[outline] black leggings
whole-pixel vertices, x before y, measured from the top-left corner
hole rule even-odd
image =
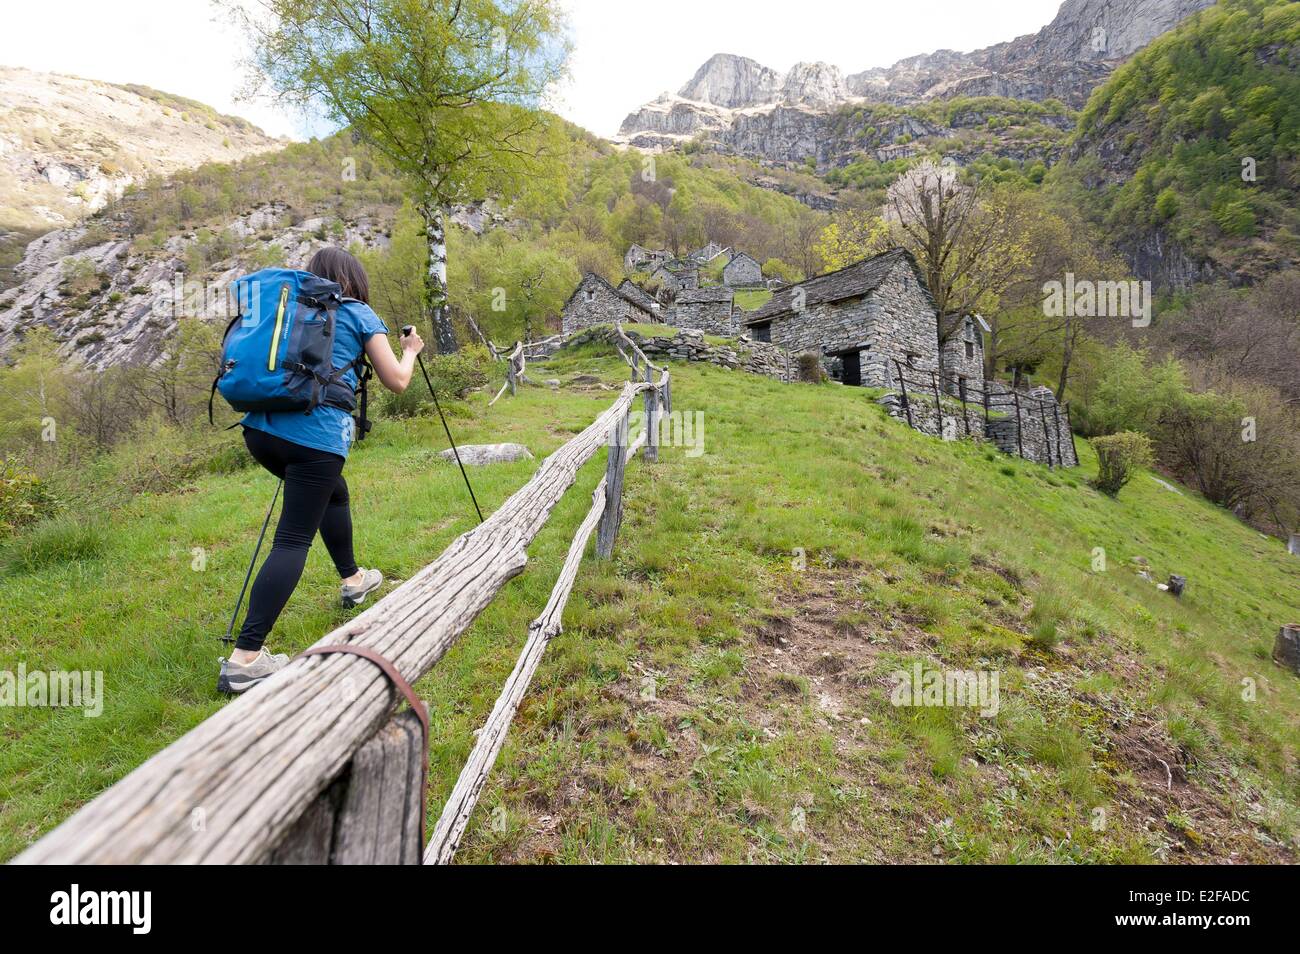
[[[303,446],[246,426],[243,437],[251,454],[265,469],[284,480],[282,509],[271,549],[250,591],[248,612],[235,645],[240,650],[259,651],[301,577],[311,543],[318,530],[341,578],[352,577],[358,570],[352,550],[352,527],[347,486],[341,474],[346,459],[338,455]]]

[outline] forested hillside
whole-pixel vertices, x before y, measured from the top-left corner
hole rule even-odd
[[[1197,14],[1135,56],[1096,91],[1081,114],[1068,159],[1056,169],[1061,183],[1070,187],[1080,211],[1105,228],[1112,242],[1124,251],[1136,270],[1162,284],[1183,287],[1195,280],[1231,279],[1233,283],[1258,280],[1271,272],[1300,264],[1300,167],[1295,156],[1300,145],[1300,5],[1282,0],[1226,0]]]

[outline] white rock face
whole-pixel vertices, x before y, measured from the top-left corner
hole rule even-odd
[[[731,109],[748,107],[774,102],[785,78],[776,71],[764,66],[749,58],[730,54],[715,54],[699,68],[691,80],[680,89],[678,94],[681,98]]]
[[[820,107],[829,107],[849,100],[852,96],[838,67],[819,62],[801,63],[794,65],[784,77],[780,92],[780,102],[787,104],[802,104]]]

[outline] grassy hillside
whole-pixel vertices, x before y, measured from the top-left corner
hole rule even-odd
[[[459,857],[464,861],[1008,861],[1295,860],[1300,798],[1296,761],[1300,683],[1268,661],[1273,634],[1297,613],[1300,561],[1189,492],[1173,493],[1143,473],[1114,501],[1088,488],[1094,457],[1081,443],[1082,469],[1055,473],[975,446],[927,439],[884,416],[865,390],[779,383],[708,367],[674,364],[675,409],[703,413],[703,454],[667,447],[659,465],[630,465],[625,525],[614,561],[584,563],[564,624],[525,700]],[[0,551],[0,667],[104,669],[107,701],[100,719],[60,710],[0,709],[0,857],[8,857],[223,703],[214,693],[218,642],[274,481],[258,469],[199,478],[182,493],[139,496],[118,510],[24,532]],[[603,464],[589,463],[532,548],[528,570],[510,584],[419,688],[432,707],[434,737],[429,808],[435,817],[550,587]],[[456,468],[437,461],[438,423],[384,420],[349,464],[360,560],[404,579],[472,524]],[[452,418],[460,441],[524,441],[539,457],[559,446],[612,400],[611,391],[567,384],[579,372],[621,380],[625,366],[593,347],[550,362],[563,390],[527,388],[489,410],[478,392]],[[891,672],[912,665],[997,671],[1002,691],[997,716],[982,719],[973,709],[891,706]],[[299,650],[344,618],[324,552],[318,547],[271,643],[276,650]],[[485,510],[522,484],[535,465],[525,462],[472,471]],[[1157,580],[1177,571],[1191,580],[1180,602],[1135,575],[1132,558],[1147,560]],[[205,548],[206,570],[192,570],[193,547]],[[1092,571],[1095,547],[1105,548],[1108,569]]]

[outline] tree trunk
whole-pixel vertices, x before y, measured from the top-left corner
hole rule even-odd
[[[1071,363],[1075,342],[1075,332],[1070,322],[1067,321],[1066,330],[1063,343],[1062,364],[1056,393],[1058,402],[1063,402]]]
[[[428,248],[428,265],[425,281],[425,299],[433,330],[438,354],[445,354],[457,351],[458,347],[448,307],[447,288],[447,255],[443,206],[437,202],[430,199],[420,207],[425,223],[425,231]]]

